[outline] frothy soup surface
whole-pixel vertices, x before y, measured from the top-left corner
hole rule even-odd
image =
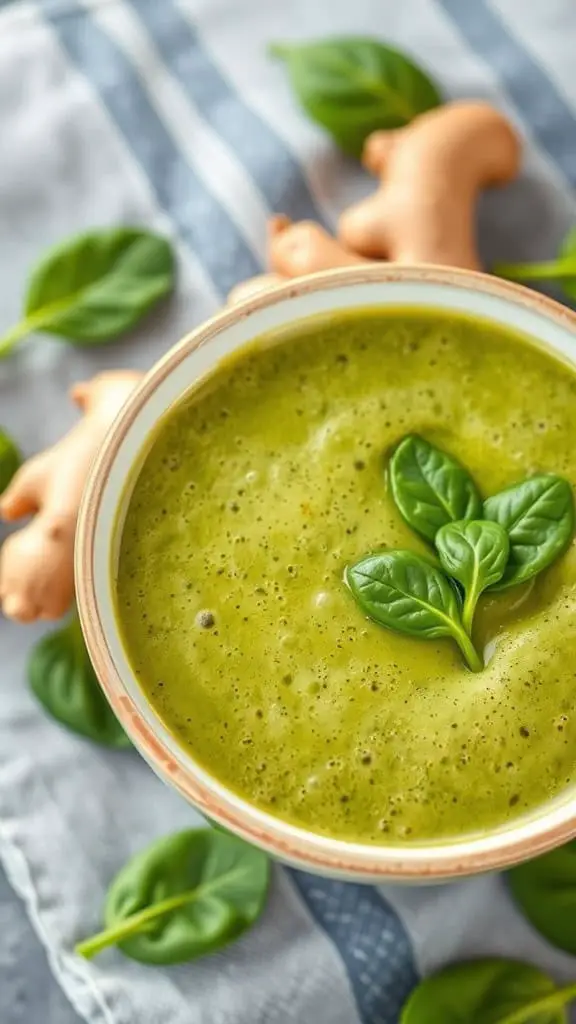
[[[438,311],[366,311],[301,322],[277,344],[256,344],[223,365],[161,423],[134,488],[122,534],[117,583],[117,612],[129,658],[143,691],[171,732],[211,774],[254,805],[317,833],[369,843],[404,843],[470,834],[500,825],[556,795],[576,779],[574,704],[576,665],[570,648],[576,605],[576,547],[531,583],[480,599],[474,642],[485,653],[487,668],[472,674],[450,640],[423,641],[394,633],[365,619],[342,582],[344,567],[370,551],[390,546],[425,553],[427,547],[403,522],[386,488],[385,456],[404,434],[416,431],[466,464],[485,497],[536,471],[559,473],[576,484],[576,378],[569,368],[526,341],[491,324]]]

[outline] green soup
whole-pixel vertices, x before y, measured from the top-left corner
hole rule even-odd
[[[438,312],[373,310],[304,321],[274,343],[267,337],[225,363],[161,423],[137,480],[123,529],[117,581],[117,611],[128,656],[144,693],[174,736],[215,777],[256,806],[317,833],[367,843],[405,843],[467,835],[501,825],[559,793],[576,780],[574,702],[576,667],[570,651],[576,601],[576,552],[574,547],[533,583],[480,599],[474,642],[485,654],[487,667],[477,675],[467,670],[455,645],[448,640],[424,641],[396,634],[365,619],[342,582],[344,567],[372,550],[390,546],[425,553],[426,547],[402,520],[385,486],[385,455],[405,433],[418,432],[469,467],[485,497],[536,471],[556,472],[576,484],[576,378],[570,369],[527,341],[486,322]]]

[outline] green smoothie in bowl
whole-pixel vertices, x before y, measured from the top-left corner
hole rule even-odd
[[[357,843],[403,846],[465,838],[495,830],[552,799],[576,781],[574,698],[575,677],[570,634],[576,608],[576,568],[571,487],[576,483],[576,376],[570,367],[527,340],[490,322],[442,311],[391,308],[312,317],[236,352],[199,383],[159,423],[131,495],[122,529],[116,584],[116,612],[126,652],[141,690],[173,736],[208,773],[252,805],[314,834]],[[499,568],[479,586],[472,610],[464,585],[443,567],[434,529],[419,529],[394,482],[403,454],[424,451],[470,482],[475,496],[457,513],[447,504],[444,521],[489,519],[502,546]],[[385,552],[403,552],[404,572],[438,573],[448,589],[440,615],[449,620],[445,631],[400,632],[355,591],[354,568]],[[511,581],[509,573],[535,556],[509,519],[502,527],[502,491],[534,479],[559,486],[560,510],[544,496],[535,513],[557,534],[538,571]]]

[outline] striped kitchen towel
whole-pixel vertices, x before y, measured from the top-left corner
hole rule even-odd
[[[70,382],[109,366],[148,366],[181,334],[215,310],[232,284],[258,271],[263,259],[266,217],[275,210],[333,225],[340,209],[372,188],[356,163],[341,156],[295,107],[282,70],[265,55],[267,42],[335,34],[378,35],[418,57],[451,96],[482,96],[497,102],[519,123],[527,140],[522,180],[482,201],[481,237],[484,260],[550,257],[576,214],[576,77],[574,73],[576,9],[570,0],[405,0],[294,0],[285,4],[256,0],[0,0],[0,328],[16,320],[27,269],[45,245],[90,225],[141,222],[171,235],[180,255],[180,288],[169,317],[147,323],[134,339],[88,352],[45,340],[24,346],[13,359],[0,365],[1,420],[30,453],[60,435],[73,419],[64,395]],[[154,837],[194,822],[195,814],[157,780],[135,753],[105,752],[63,731],[43,715],[25,687],[25,655],[41,629],[20,629],[3,621],[0,625],[0,855],[8,877],[24,903],[56,978],[83,1020],[104,1024],[392,1024],[417,977],[454,958],[486,953],[525,957],[549,969],[559,980],[575,978],[576,964],[541,941],[514,909],[499,877],[486,877],[441,888],[399,889],[342,884],[277,867],[269,905],[260,924],[231,949],[208,960],[172,968],[146,968],[111,950],[90,964],[72,955],[73,942],[98,927],[106,884],[128,857]],[[0,984],[0,1020],[12,1024],[15,1007],[4,1000],[13,987]],[[10,927],[0,927],[0,969],[10,962]],[[26,958],[9,967],[28,983]]]

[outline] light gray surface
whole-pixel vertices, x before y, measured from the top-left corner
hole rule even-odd
[[[340,209],[371,186],[354,162],[344,159],[295,107],[282,70],[263,56],[267,41],[332,34],[378,34],[418,56],[442,83],[447,95],[481,95],[501,104],[523,128],[527,142],[522,180],[481,202],[480,224],[484,259],[549,257],[575,216],[576,84],[573,69],[576,11],[568,0],[535,0],[519,12],[512,0],[365,0],[278,4],[259,0],[43,0],[5,5],[0,12],[0,331],[17,318],[25,272],[44,246],[88,225],[141,221],[174,237],[180,257],[179,296],[133,337],[105,349],[77,351],[47,339],[36,339],[0,368],[0,418],[29,454],[59,436],[75,418],[65,396],[69,383],[108,366],[147,366],[181,335],[215,308],[226,287],[263,259],[265,214],[275,209],[299,216],[316,214],[332,225]],[[155,836],[190,823],[194,814],[156,780],[135,754],[108,753],[69,735],[45,717],[30,696],[25,679],[26,654],[41,628],[20,629],[0,621],[0,856],[50,959],[50,967],[84,1019],[99,1024],[390,1024],[417,975],[459,957],[490,953],[530,958],[566,981],[576,977],[574,959],[558,954],[534,934],[511,905],[500,878],[487,878],[431,890],[374,890],[277,871],[270,905],[261,924],[233,949],[211,961],[168,970],[143,969],[112,950],[88,966],[71,954],[74,942],[99,926],[105,887],[126,858]],[[43,953],[11,899],[0,898],[0,1024],[69,1024],[60,995],[49,980]]]
[[[33,931],[25,912],[24,905],[10,886],[2,869],[0,868],[0,978],[2,1017],[2,1024],[79,1024],[80,1019],[51,974],[45,953]]]

